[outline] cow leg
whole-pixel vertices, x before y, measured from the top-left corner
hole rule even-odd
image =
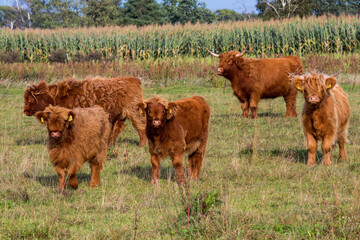
[[[120,119],[113,121],[113,122],[111,126],[111,132],[109,138],[108,144],[110,145],[114,145],[115,142],[118,137],[124,129],[126,127],[125,123],[125,119]]]
[[[146,132],[145,134],[145,129],[146,125],[145,120],[138,111],[135,111],[130,117],[131,122],[133,126],[137,131],[140,139],[140,143],[139,143],[141,147],[145,146],[147,141]]]
[[[65,180],[66,174],[63,168],[62,168],[58,166],[56,166],[55,169],[56,173],[57,171],[59,182],[59,191],[62,192],[63,192],[66,186],[65,185]]]
[[[347,155],[346,157],[345,147],[346,137],[342,135],[341,135],[338,140],[339,150],[339,158],[344,159],[346,159]]]
[[[323,159],[323,165],[328,166],[331,164],[331,152],[333,140],[333,138],[329,137],[325,137],[322,143]]]
[[[159,156],[154,154],[151,154],[152,173],[152,177],[151,182],[153,184],[157,184],[160,174],[160,160],[161,160]]]
[[[92,162],[90,166],[91,170],[91,174],[90,187],[100,186],[100,172],[102,169],[102,165],[96,162]]]
[[[285,117],[297,117],[296,107],[296,103],[297,91],[294,89],[290,89],[289,93],[283,97],[286,103],[286,112]]]
[[[249,116],[249,103],[248,99],[244,98],[242,94],[241,96],[241,93],[238,93],[234,92],[234,95],[237,97],[241,104],[241,108],[243,112],[242,116],[246,118],[250,117]]]
[[[182,163],[182,155],[180,154],[174,154],[172,157],[172,163],[175,169],[175,173],[178,183],[183,183],[185,179],[184,177],[184,173]]]
[[[77,173],[75,166],[71,166],[69,169],[68,173],[69,177],[69,183],[70,187],[74,188],[72,189],[77,189],[78,187],[78,181],[76,177]]]
[[[252,114],[252,118],[256,118],[258,117],[257,112],[258,103],[260,99],[260,95],[256,94],[252,94],[250,98],[250,107]]]
[[[191,174],[190,179],[195,180],[197,180],[199,176],[200,170],[202,163],[204,155],[205,149],[205,147],[199,147],[195,152],[190,155],[189,156],[189,170]]]
[[[100,185],[100,172],[103,168],[104,163],[106,162],[106,158],[107,154],[106,148],[105,146],[101,148],[94,159],[90,162],[91,174],[90,187],[92,187]]]
[[[310,134],[306,134],[307,147],[308,153],[308,157],[307,166],[313,166],[315,164],[316,160],[317,142],[317,141],[314,137],[314,136]]]
[[[249,101],[244,101],[246,102],[241,102],[241,108],[243,112],[242,116],[245,118],[248,118],[249,116]]]
[[[203,135],[203,137],[199,146],[197,150],[188,157],[189,165],[189,169],[191,174],[190,179],[194,179],[194,180],[198,179],[201,167],[205,152],[207,139],[208,137],[208,129],[205,129]]]

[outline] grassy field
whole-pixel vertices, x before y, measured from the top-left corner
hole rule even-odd
[[[156,93],[171,100],[197,95],[203,96],[211,107],[211,125],[207,150],[199,181],[190,181],[188,190],[178,186],[174,178],[174,170],[169,159],[162,161],[160,182],[158,186],[150,185],[151,171],[149,147],[139,148],[137,135],[130,123],[117,143],[116,148],[119,154],[116,158],[109,158],[101,175],[101,186],[89,189],[90,171],[88,164],[84,165],[79,175],[79,190],[67,189],[63,195],[58,193],[57,175],[51,165],[46,150],[47,131],[33,118],[25,117],[23,113],[23,90],[25,85],[0,86],[0,239],[198,239],[358,239],[360,235],[360,110],[359,85],[352,84],[352,77],[342,79],[342,86],[349,96],[351,111],[349,134],[350,144],[346,145],[348,160],[337,160],[338,148],[332,150],[332,164],[329,168],[320,165],[310,168],[306,167],[307,155],[304,136],[298,118],[284,118],[285,106],[283,99],[261,100],[258,112],[258,120],[242,119],[240,105],[233,95],[230,86],[225,89],[180,85],[176,87],[148,87],[144,89],[146,98]],[[302,108],[303,98],[299,94],[297,105],[299,115]],[[320,163],[322,154],[320,150],[317,157]],[[189,205],[192,212],[188,215],[186,210]]]

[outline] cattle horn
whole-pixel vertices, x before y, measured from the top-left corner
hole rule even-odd
[[[341,71],[338,71],[338,72],[330,76],[331,77],[335,77],[339,75]]]
[[[248,47],[247,43],[244,50],[244,51],[240,53],[236,54],[236,57],[242,57],[245,53]]]
[[[212,52],[209,50],[207,51],[213,56],[217,58],[219,58],[219,54],[216,54]]]
[[[28,86],[29,89],[33,91],[36,89],[32,86]]]

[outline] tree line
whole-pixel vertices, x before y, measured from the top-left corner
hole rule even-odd
[[[189,22],[194,23],[210,23],[224,21],[240,21],[246,19],[251,19],[260,18],[264,20],[288,18],[296,16],[303,17],[313,15],[319,16],[326,14],[340,15],[341,14],[359,14],[360,10],[360,0],[258,0],[256,5],[257,13],[247,13],[245,8],[242,14],[228,9],[222,9],[214,12],[207,8],[205,3],[199,0],[163,0],[159,2],[155,0],[15,0],[14,6],[0,6],[0,26],[11,28],[49,28],[47,29],[74,27],[109,26],[117,26],[134,25],[141,26],[153,24],[184,24]],[[238,2],[244,3],[244,0],[238,0]]]

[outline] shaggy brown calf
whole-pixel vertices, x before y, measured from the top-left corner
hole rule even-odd
[[[91,176],[90,187],[97,186],[100,184],[100,173],[106,160],[107,150],[107,142],[110,132],[110,124],[108,120],[108,115],[101,107],[97,106],[89,108],[76,108],[72,110],[55,106],[49,106],[43,111],[39,111],[34,115],[42,124],[46,125],[49,133],[49,138],[47,147],[50,159],[55,168],[59,178],[59,190],[63,191],[65,187],[66,173],[69,177],[69,185],[73,188],[78,188],[78,182],[76,175],[80,169],[84,162],[89,162],[91,170]]]
[[[149,99],[142,103],[138,104],[140,112],[146,115],[146,133],[149,143],[149,149],[151,157],[152,169],[152,178],[151,183],[155,185],[158,181],[160,173],[160,160],[170,155],[177,179],[179,183],[184,182],[184,174],[182,164],[182,159],[184,154],[189,155],[188,159],[189,163],[189,168],[191,175],[191,179],[197,179],[199,174],[205,151],[208,134],[208,129],[210,113],[210,108],[203,98],[198,95],[193,97],[170,102],[160,97],[154,97]]]
[[[308,156],[307,166],[315,165],[315,157],[317,149],[317,141],[322,140],[323,162],[324,165],[331,165],[330,154],[333,144],[338,143],[339,147],[339,158],[346,158],[345,148],[344,146],[347,139],[347,131],[350,114],[350,109],[348,100],[346,95],[340,86],[336,84],[336,79],[332,77],[328,77],[314,73],[304,76],[295,76],[292,83],[295,88],[302,92],[305,99],[302,115],[302,123],[307,142]]]
[[[303,68],[301,60],[295,56],[291,56],[273,59],[249,59],[241,57],[245,54],[246,50],[241,53],[236,51],[230,51],[219,54],[210,53],[214,56],[219,58],[220,62],[217,70],[218,74],[230,80],[233,89],[233,93],[241,103],[241,107],[243,111],[243,117],[249,117],[249,106],[252,113],[252,118],[257,118],[257,109],[259,100],[265,98],[275,98],[281,96],[283,96],[286,103],[286,112],[285,116],[293,117],[297,117],[296,106],[296,100],[297,92],[291,86],[289,78],[289,74],[303,74]]]
[[[24,111],[25,115],[30,116],[34,115],[36,112],[44,110],[49,105],[56,105],[67,108],[82,107],[82,108],[89,107],[96,105],[103,107],[105,111],[109,113],[112,128],[108,143],[112,144],[125,127],[125,122],[126,118],[130,119],[135,129],[137,130],[140,137],[140,146],[146,145],[145,124],[145,119],[139,114],[136,103],[143,101],[143,95],[141,87],[141,83],[139,79],[132,77],[121,77],[108,79],[100,78],[90,79],[79,81],[72,79],[63,81],[56,84],[47,85],[44,81],[36,85],[29,86],[24,93],[24,102],[25,100]]]

